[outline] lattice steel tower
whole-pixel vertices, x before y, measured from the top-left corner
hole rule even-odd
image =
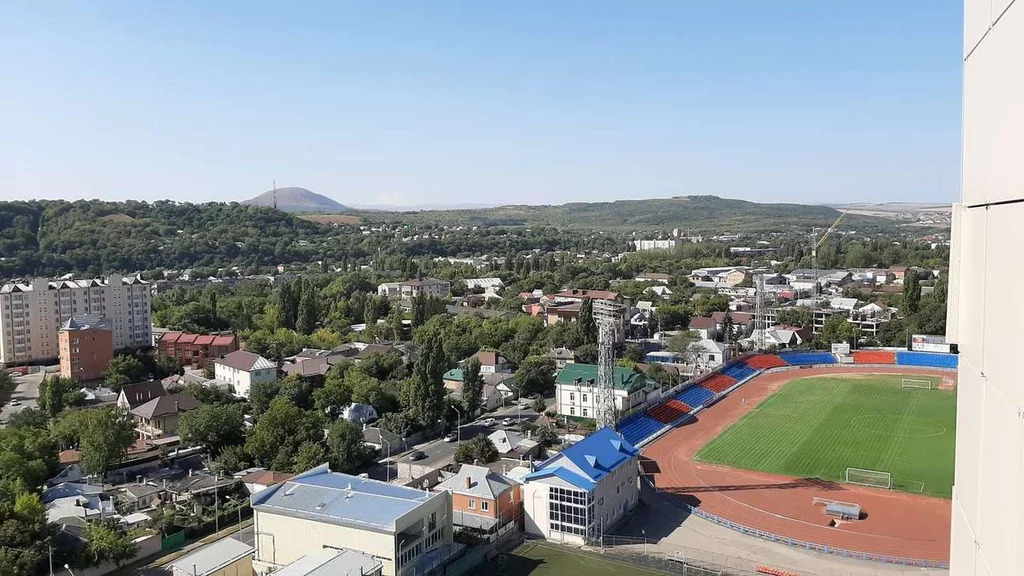
[[[619,305],[607,300],[593,300],[594,315],[598,328],[598,380],[597,385],[596,422],[599,429],[606,426],[614,426],[616,422],[616,413],[614,393],[614,344],[617,332],[620,328]]]

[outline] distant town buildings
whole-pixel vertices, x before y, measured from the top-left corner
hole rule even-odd
[[[59,330],[72,317],[94,316],[107,318],[112,332],[114,349],[151,346],[150,285],[137,277],[125,278],[118,274],[113,274],[104,279],[50,281],[39,277],[28,283],[11,283],[0,286],[0,364],[7,365],[59,358]]]
[[[62,326],[58,336],[59,345],[60,372],[63,377],[72,379],[77,382],[95,380],[102,378],[113,355],[114,348],[112,331],[108,318],[95,316],[87,316],[79,318],[69,318]]]
[[[231,353],[238,349],[238,341],[236,335],[229,333],[225,333],[213,335],[203,335],[184,332],[171,331],[163,334],[156,343],[158,353],[174,358],[184,367],[200,368],[205,366],[207,361]]]

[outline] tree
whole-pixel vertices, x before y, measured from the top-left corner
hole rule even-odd
[[[106,372],[106,385],[116,391],[119,391],[122,386],[126,384],[138,381],[141,377],[144,371],[144,366],[140,360],[130,355],[116,355],[108,364]]]
[[[278,395],[288,399],[302,410],[306,410],[313,407],[313,389],[311,383],[303,379],[297,374],[288,374],[280,383]]]
[[[668,340],[666,348],[671,352],[678,354],[685,363],[689,363],[693,358],[694,352],[693,345],[698,339],[697,333],[693,331],[687,331],[673,336]]]
[[[777,311],[777,324],[785,326],[794,326],[802,328],[810,328],[813,323],[813,312],[811,308],[806,306],[794,306],[792,307],[782,308]]]
[[[90,523],[85,527],[85,533],[87,544],[84,550],[84,556],[82,560],[89,565],[95,566],[106,561],[112,562],[117,566],[133,558],[136,552],[136,546],[126,534],[117,530],[113,520]]]
[[[9,495],[0,490],[0,576],[17,576],[40,573],[46,556],[47,525],[44,506],[40,501],[39,495],[35,492],[21,491]]]
[[[434,331],[428,338],[421,350],[420,357],[416,364],[413,376],[408,389],[410,393],[406,398],[405,410],[416,419],[419,425],[425,427],[434,426],[442,416],[446,391],[443,385],[443,375],[447,370],[447,361],[440,335]]]
[[[474,415],[481,406],[483,391],[483,380],[480,372],[481,368],[479,359],[474,355],[467,361],[463,371],[463,379],[461,396],[463,404],[467,412],[467,417]]]
[[[633,363],[643,362],[645,357],[644,355],[643,348],[637,344],[631,344],[627,346],[623,355],[623,359],[627,360]]]
[[[127,450],[135,441],[133,425],[127,417],[112,407],[85,411],[81,422],[80,449],[82,453],[82,466],[88,474],[102,474],[113,464],[122,460]]]
[[[164,378],[171,375],[181,374],[182,368],[180,363],[177,358],[164,354],[157,354],[155,358],[154,364],[156,371],[155,377],[160,378]]]
[[[8,426],[14,428],[34,428],[42,430],[46,428],[50,418],[48,414],[41,409],[28,407],[21,410],[11,415],[8,421]]]
[[[39,387],[39,396],[37,400],[39,408],[51,417],[54,417],[62,411],[66,405],[66,401],[74,401],[75,382],[69,378],[57,376],[52,376],[43,379]]]
[[[295,473],[301,473],[320,465],[328,461],[328,456],[327,451],[322,442],[310,440],[302,443],[299,447],[292,470]]]
[[[818,340],[825,346],[835,343],[840,343],[845,342],[854,345],[859,337],[859,328],[844,317],[838,315],[834,315],[826,319],[818,335]]]
[[[249,402],[254,418],[258,418],[268,410],[273,399],[276,398],[280,390],[280,386],[278,382],[274,381],[254,381],[250,387],[250,391]]]
[[[921,289],[919,275],[917,269],[913,268],[908,268],[905,273],[903,284],[903,311],[904,316],[910,316],[916,314],[920,308],[921,300]]]
[[[589,297],[582,300],[578,317],[578,321],[586,342],[597,342],[598,331],[596,322],[593,311],[593,300]]]
[[[353,473],[371,460],[374,452],[364,442],[361,427],[345,419],[338,419],[330,428],[327,438],[331,470],[347,473]]]
[[[312,284],[307,283],[303,286],[300,299],[298,304],[295,330],[301,334],[307,335],[312,334],[316,328],[317,310],[317,296],[315,288]]]
[[[404,412],[390,412],[385,414],[376,422],[376,426],[401,438],[405,438],[412,432],[413,422],[409,415]]]
[[[269,408],[259,419],[250,431],[245,446],[246,451],[258,465],[269,466],[279,470],[291,470],[294,466],[294,460],[300,446],[307,441],[319,442],[323,437],[321,420],[316,412],[303,412],[286,398],[278,397],[271,402]]]
[[[6,491],[33,490],[45,483],[53,474],[57,467],[57,448],[47,431],[34,428],[9,427],[0,430],[0,501]]]
[[[233,473],[247,468],[251,466],[251,459],[245,451],[244,445],[227,445],[221,451],[218,458],[219,469],[226,473]]]
[[[244,440],[244,424],[241,405],[235,404],[208,404],[185,413],[180,417],[178,432],[183,441],[192,445],[203,445],[208,447],[212,456],[217,457],[224,448],[228,446],[240,445]]]
[[[536,393],[545,393],[553,389],[555,384],[555,374],[556,368],[553,360],[545,356],[530,356],[524,361],[515,374],[515,381],[520,396]]]
[[[455,462],[472,464],[477,463],[482,464],[496,461],[499,457],[499,452],[491,440],[485,436],[477,436],[463,443],[456,449],[454,456]]]
[[[8,371],[4,370],[0,370],[0,392],[11,391],[17,387],[12,375]]]

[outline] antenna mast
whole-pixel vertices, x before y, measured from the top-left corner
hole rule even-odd
[[[598,325],[598,374],[597,401],[595,418],[598,429],[607,426],[615,427],[616,419],[616,413],[614,393],[614,360],[613,349],[617,327],[618,315],[618,305],[612,301],[600,299],[593,301],[594,315]]]
[[[277,198],[276,180],[272,180],[273,184],[272,183],[273,189],[273,207],[276,211],[278,207]]]
[[[755,318],[754,323],[755,345],[758,352],[766,350],[766,343],[765,333],[767,325],[766,319],[765,300],[766,296],[765,291],[765,282],[763,273],[754,275],[755,291]]]

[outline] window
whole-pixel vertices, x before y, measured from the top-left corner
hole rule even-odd
[[[588,412],[587,408],[583,408],[582,411],[582,415],[583,417],[587,417],[588,416]]]
[[[469,500],[468,498],[468,503],[467,507],[470,509],[475,509],[476,507],[476,503],[475,499],[471,498]]]
[[[574,416],[575,414],[575,409],[574,407],[570,407],[570,416]]]
[[[585,403],[587,402],[587,396],[586,394],[582,394],[582,402]]]
[[[483,499],[480,503],[480,507],[481,511],[489,511],[489,502],[484,500]]]
[[[570,402],[574,402],[574,393],[570,393],[569,396],[569,400]]]

